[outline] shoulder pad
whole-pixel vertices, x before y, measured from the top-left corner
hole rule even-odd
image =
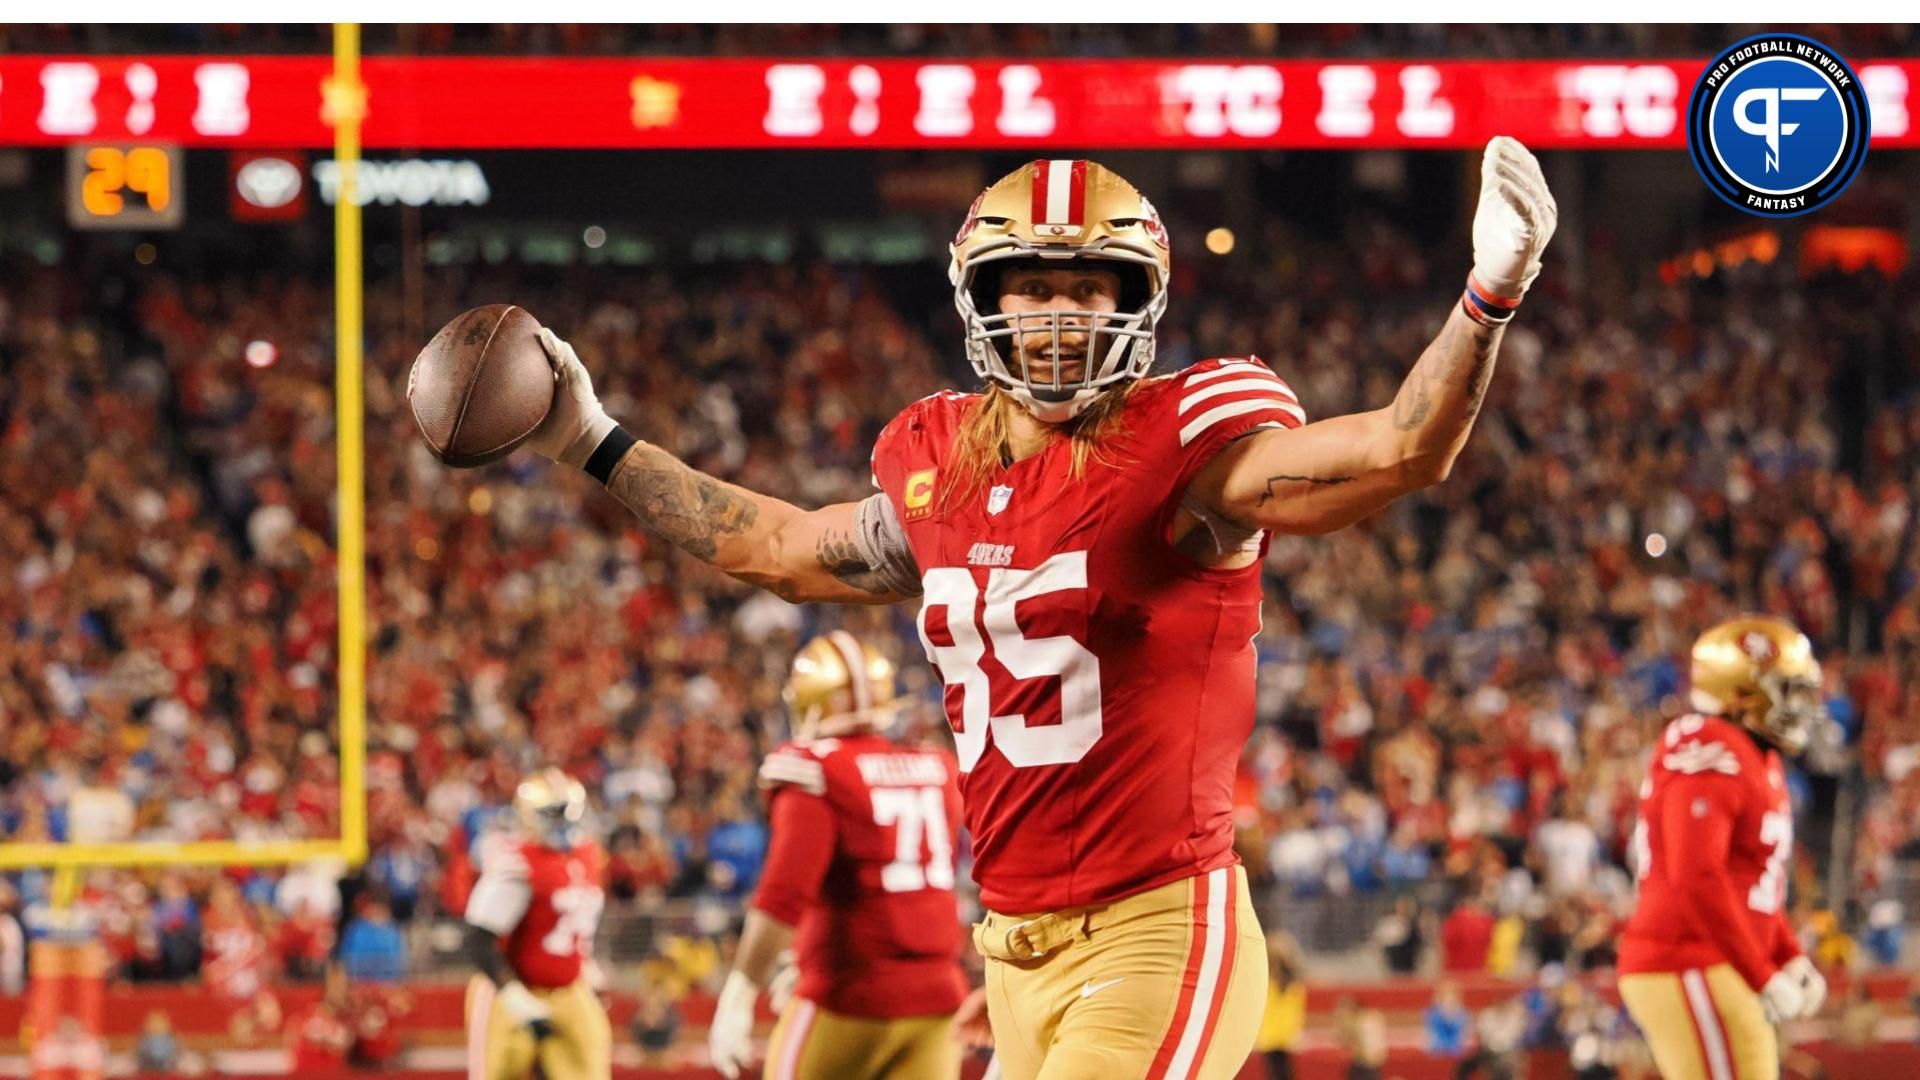
[[[788,744],[771,753],[763,761],[758,772],[758,783],[761,788],[769,791],[782,787],[792,787],[817,796],[823,796],[827,790],[824,763],[806,748],[795,744]]]

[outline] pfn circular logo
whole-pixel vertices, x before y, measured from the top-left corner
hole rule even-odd
[[[1855,176],[1866,154],[1870,125],[1867,101],[1856,75],[1843,59],[1820,42],[1797,34],[1762,34],[1734,44],[1713,59],[1700,76],[1690,101],[1687,127],[1690,153],[1696,169],[1718,197],[1743,210],[1760,216],[1791,217],[1811,212],[1838,196]]]

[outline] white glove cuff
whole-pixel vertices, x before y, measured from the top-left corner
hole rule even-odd
[[[528,987],[516,979],[502,986],[497,996],[503,1007],[516,1022],[522,1024],[550,1018],[551,1013],[548,1007],[531,993]]]
[[[608,434],[619,426],[605,411],[599,411],[590,418],[579,436],[574,439],[556,460],[562,464],[577,468],[585,468]],[[615,462],[608,465],[609,472],[612,466]]]

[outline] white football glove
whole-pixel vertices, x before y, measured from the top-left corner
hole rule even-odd
[[[730,972],[719,996],[709,1029],[708,1046],[712,1066],[729,1080],[736,1080],[752,1059],[752,1034],[755,1007],[760,991],[744,974],[736,970]]]
[[[561,464],[582,468],[599,444],[616,425],[599,403],[588,373],[571,346],[546,327],[538,331],[538,339],[555,373],[555,391],[548,415],[526,443],[538,453]]]
[[[552,1032],[551,1010],[545,1003],[536,998],[524,984],[516,979],[501,986],[498,992],[498,1000],[515,1024],[531,1028],[537,1039],[541,1039]]]
[[[1805,1015],[1809,993],[1799,977],[1783,968],[1772,975],[1763,987],[1760,994],[1764,1012],[1769,1023],[1778,1025]]]
[[[1557,207],[1535,157],[1516,139],[1499,135],[1489,142],[1483,156],[1481,191],[1472,230],[1475,263],[1472,275],[1480,287],[1490,291],[1495,298],[1518,302],[1541,270],[1541,257],[1557,226]]]
[[[783,1013],[798,985],[799,975],[797,964],[788,958],[771,978],[767,990],[770,1006],[778,1013]]]
[[[1806,1000],[1799,1018],[1810,1018],[1818,1015],[1826,1000],[1828,993],[1827,981],[1817,968],[1805,955],[1790,960],[1782,969],[1783,973],[1793,976],[1799,981]]]

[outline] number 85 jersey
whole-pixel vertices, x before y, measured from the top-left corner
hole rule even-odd
[[[1238,757],[1252,726],[1261,592],[1258,563],[1237,569],[1207,568],[1174,549],[1169,538],[1184,495],[1196,474],[1228,443],[1260,427],[1297,427],[1305,418],[1290,388],[1257,359],[1212,360],[1126,388],[1116,423],[1075,469],[1072,444],[1057,433],[1041,452],[1006,467],[997,462],[982,483],[963,485],[955,438],[983,397],[944,391],[909,406],[881,433],[874,450],[874,477],[898,517],[923,579],[919,636],[941,680],[962,774],[960,783],[983,904],[1002,913],[1033,913],[1103,903],[1235,863],[1231,796]],[[1247,538],[1247,550],[1264,551],[1264,537]]]
[[[1722,718],[1694,714],[1672,720],[1658,742],[1642,793],[1639,822],[1633,840],[1633,858],[1639,882],[1638,903],[1621,941],[1620,970],[1624,973],[1677,972],[1727,962],[1756,992],[1777,969],[1801,951],[1784,913],[1793,834],[1792,810],[1779,752],[1761,746],[1740,726]]]

